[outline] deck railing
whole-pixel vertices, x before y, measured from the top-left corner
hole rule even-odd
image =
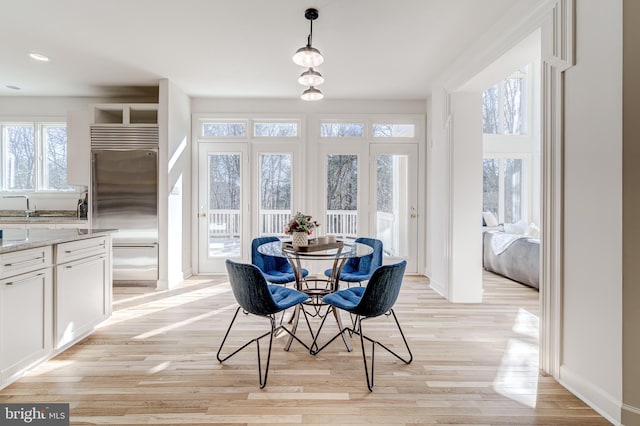
[[[261,210],[259,216],[259,235],[267,236],[268,235],[284,235],[284,228],[288,223],[291,217],[291,210]]]
[[[340,237],[355,238],[357,237],[357,210],[327,210],[327,218],[325,232],[327,234],[334,234]]]
[[[326,223],[321,220],[322,234],[333,234],[340,237],[353,238],[357,237],[357,211],[353,210],[331,210],[327,212]],[[236,237],[240,236],[240,210],[209,210],[209,237]],[[284,235],[284,229],[291,217],[291,210],[261,210],[259,216],[259,235]]]
[[[240,210],[209,210],[209,237],[240,237]]]

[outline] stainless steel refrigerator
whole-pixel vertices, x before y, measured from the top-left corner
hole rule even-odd
[[[124,128],[95,126],[91,130],[91,159],[92,163],[90,200],[91,204],[91,226],[95,228],[118,229],[112,236],[113,260],[113,281],[118,282],[130,282],[156,284],[158,276],[158,127]]]

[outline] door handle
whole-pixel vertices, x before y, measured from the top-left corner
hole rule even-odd
[[[207,217],[207,214],[205,213],[201,213],[196,216],[200,217],[205,218]]]

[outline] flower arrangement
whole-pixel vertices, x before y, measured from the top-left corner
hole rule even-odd
[[[292,235],[295,232],[304,232],[310,236],[315,228],[321,226],[317,221],[313,220],[311,216],[300,212],[296,212],[296,213],[289,222],[284,228],[284,233]]]

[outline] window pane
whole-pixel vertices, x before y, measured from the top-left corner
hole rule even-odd
[[[8,125],[4,127],[4,133],[7,144],[7,156],[4,162],[6,185],[7,189],[34,190],[35,186],[34,178],[35,174],[35,148],[34,125]]]
[[[208,162],[209,168],[209,209],[208,213],[209,233],[209,257],[232,257],[241,255],[240,239],[241,221],[240,211],[241,191],[241,159],[239,154],[209,154]]]
[[[67,184],[67,139],[66,126],[56,125],[48,125],[42,127],[43,141],[43,148],[46,155],[45,174],[43,183],[44,189],[55,190],[70,190],[75,188]]]
[[[326,230],[327,234],[334,234],[345,237],[357,237],[357,155],[327,155],[327,221]]]
[[[505,192],[505,216],[504,223],[516,223],[522,219],[522,159],[507,159],[505,162],[505,172],[504,176]]]
[[[523,135],[527,133],[527,119],[528,109],[527,86],[529,65],[527,66],[483,92],[483,132],[486,134],[512,134]]]
[[[518,73],[518,76],[504,80],[504,105],[503,109],[504,113],[504,134],[526,134],[526,79],[520,78]]]
[[[499,207],[499,165],[500,163],[498,159],[483,159],[483,211],[488,211],[493,213],[498,219],[500,222]]]
[[[298,128],[297,123],[275,123],[265,122],[263,123],[254,123],[254,135],[257,137],[298,137]]]
[[[373,124],[373,137],[392,138],[411,138],[415,137],[415,124]]]
[[[498,103],[499,87],[500,86],[496,85],[483,92],[483,132],[487,134],[497,134],[499,127],[499,107]]]
[[[219,122],[217,123],[204,123],[202,128],[202,132],[203,136],[208,137],[246,137],[246,123],[240,122]]]
[[[259,216],[260,224],[260,235],[284,235],[284,228],[291,216],[292,211],[291,206],[291,182],[292,178],[291,159],[291,154],[262,154],[260,158],[260,212]]]
[[[408,203],[408,189],[407,185],[409,181],[408,170],[408,157],[404,155],[379,155],[377,159],[377,199],[376,226],[377,238],[383,242],[384,254],[391,256],[409,256],[407,232],[412,232],[408,227],[407,215]]]
[[[321,137],[364,137],[364,124],[360,123],[321,123]]]

